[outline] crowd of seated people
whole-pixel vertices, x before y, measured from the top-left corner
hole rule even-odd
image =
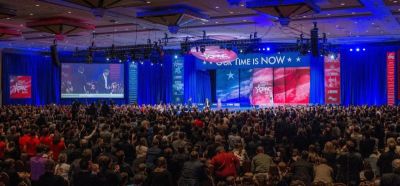
[[[400,106],[382,106],[378,107],[366,106],[303,106],[264,108],[242,111],[216,110],[190,108],[178,105],[163,105],[151,106],[99,104],[83,105],[75,103],[69,106],[48,105],[44,106],[0,106],[0,185],[21,186],[125,186],[129,185],[158,186],[200,186],[204,185],[233,186],[267,186],[271,185],[290,186],[370,185],[400,185]]]

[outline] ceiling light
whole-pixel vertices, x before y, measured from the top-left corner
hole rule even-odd
[[[218,9],[221,7],[217,6],[214,8]]]
[[[69,11],[66,13],[70,14],[73,12]]]
[[[32,16],[35,14],[31,13],[28,15]]]
[[[244,7],[244,4],[239,5],[242,7]]]
[[[228,13],[232,14],[235,13],[231,11]]]
[[[5,19],[9,20],[12,18],[9,17]]]
[[[215,22],[217,24],[220,22]]]
[[[34,6],[38,7],[41,5],[37,4]]]
[[[150,1],[146,1],[147,4],[150,4],[152,2]]]
[[[393,1],[393,3],[397,3],[399,1]]]
[[[306,18],[308,16],[304,15],[303,18]]]
[[[339,4],[342,6],[343,6],[346,4],[344,3]]]

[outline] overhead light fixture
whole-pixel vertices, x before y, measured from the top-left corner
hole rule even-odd
[[[150,4],[152,2],[150,1],[146,1],[147,4]]]
[[[37,4],[34,6],[38,7],[41,5]]]
[[[217,6],[214,8],[218,9],[221,7]]]
[[[346,4],[344,3],[339,4],[342,6],[343,6]]]

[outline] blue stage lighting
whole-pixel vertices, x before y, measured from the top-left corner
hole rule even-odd
[[[354,51],[352,50],[354,49],[350,48],[350,52]]]
[[[366,51],[365,47],[364,49],[363,47],[363,51]]]
[[[332,53],[332,55],[330,55],[330,57],[332,60],[336,58],[335,57]]]
[[[243,51],[244,50],[240,49],[240,53],[243,53]]]
[[[107,57],[106,60],[109,61],[111,59]]]
[[[176,59],[179,57],[176,55],[173,57]]]
[[[258,48],[259,51],[261,51],[261,48]]]
[[[267,47],[267,51],[270,51],[270,47]]]
[[[356,48],[356,51],[359,52],[361,50],[358,48]]]
[[[265,51],[265,48],[263,48],[263,51]]]
[[[120,58],[119,62],[121,63],[122,61]]]

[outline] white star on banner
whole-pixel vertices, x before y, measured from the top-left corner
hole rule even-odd
[[[300,60],[300,57],[297,57],[296,60],[298,62],[300,62],[301,58]]]
[[[293,61],[292,60],[290,57],[286,60],[289,62]]]
[[[233,80],[234,76],[234,75],[231,71],[227,74],[226,75],[228,76],[228,80],[232,78]]]

